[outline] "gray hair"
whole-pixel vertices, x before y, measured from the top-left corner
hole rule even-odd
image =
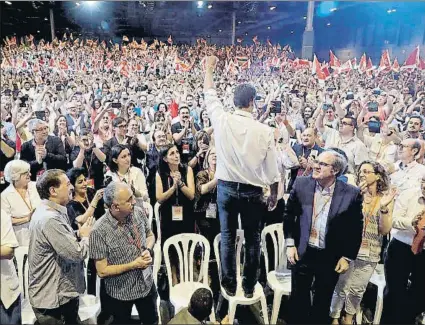
[[[255,100],[256,95],[256,91],[255,87],[250,84],[246,83],[244,83],[237,86],[234,92],[234,103],[235,107],[240,108],[248,108],[250,102]]]
[[[105,189],[103,195],[104,204],[109,208],[111,207],[115,199],[119,189],[124,187],[127,188],[131,189],[129,185],[125,183],[114,181],[109,183],[107,187]]]
[[[12,160],[6,164],[4,171],[4,176],[5,180],[9,183],[12,183],[19,180],[21,175],[30,171],[30,164],[25,161],[21,160]]]
[[[47,122],[44,121],[40,119],[34,118],[36,119],[31,119],[28,123],[28,128],[31,133],[32,133],[34,129],[35,129],[38,124],[48,125]]]
[[[340,176],[346,171],[348,163],[347,159],[341,154],[338,152],[334,150],[330,149],[324,151],[327,152],[331,153],[334,157],[335,159],[333,164],[333,168],[337,170],[338,170],[336,177],[338,177]]]

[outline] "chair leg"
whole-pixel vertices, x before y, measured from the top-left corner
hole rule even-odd
[[[273,306],[271,320],[271,324],[276,324],[277,321],[280,308],[282,297],[283,294],[275,291],[274,294],[273,302]]]
[[[264,324],[269,324],[269,320],[267,306],[267,302],[265,297],[264,294],[263,294],[261,298],[261,304],[264,321]]]
[[[210,321],[214,324],[216,323],[215,310],[213,305],[212,310],[210,317]]]
[[[375,311],[373,324],[380,324],[381,314],[382,316],[383,304],[383,288],[378,288],[378,292],[376,306]]]
[[[229,310],[228,314],[229,318],[229,323],[232,324],[234,323],[235,313],[236,313],[237,303],[229,301]]]

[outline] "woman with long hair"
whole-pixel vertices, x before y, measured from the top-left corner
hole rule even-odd
[[[69,157],[75,145],[75,134],[73,130],[69,131],[68,121],[64,115],[59,115],[56,120],[53,132],[54,135],[60,138],[63,144],[67,158],[67,163],[70,168],[70,161]]]
[[[211,138],[206,131],[198,131],[194,137],[192,154],[195,154],[193,158],[189,160],[188,165],[192,168],[195,175],[203,169],[206,153],[209,149]]]
[[[142,171],[138,168],[131,165],[131,153],[126,145],[119,144],[112,147],[110,157],[108,164],[109,170],[105,175],[105,182],[115,181],[120,182],[124,182],[131,186],[138,206],[143,207],[145,202],[149,202],[149,197],[145,177]]]
[[[389,189],[390,183],[388,175],[382,166],[378,163],[370,161],[365,161],[358,167],[357,174],[357,184],[360,188],[363,198],[363,207],[364,223],[362,243],[356,260],[352,261],[349,268],[346,273],[340,275],[339,280],[335,288],[331,305],[330,315],[333,319],[332,324],[339,324],[339,320],[341,316],[342,309],[345,308],[345,316],[342,320],[342,324],[352,324],[354,316],[359,309],[362,298],[371,277],[380,259],[381,250],[384,236],[390,232],[392,225],[392,214],[396,192],[394,188]]]

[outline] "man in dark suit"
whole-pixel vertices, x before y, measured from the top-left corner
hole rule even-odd
[[[330,324],[329,312],[332,295],[339,275],[348,269],[350,261],[356,258],[361,244],[363,224],[362,205],[362,197],[358,189],[337,179],[340,173],[346,168],[347,162],[343,156],[335,151],[327,150],[314,161],[312,177],[298,177],[290,194],[284,213],[284,232],[286,240],[286,254],[289,262],[292,267],[292,290],[290,302],[291,306],[288,322],[298,324],[305,323]],[[311,306],[311,291],[314,279],[314,298]]]
[[[309,176],[312,172],[311,161],[317,158],[324,150],[316,144],[317,134],[316,130],[312,128],[306,128],[301,136],[302,144],[296,144],[292,147],[299,161],[299,165],[291,169],[290,181],[288,185],[288,191],[290,192],[297,177],[300,176]]]
[[[33,119],[29,121],[29,130],[33,135],[33,140],[27,141],[22,145],[20,159],[26,161],[30,164],[31,180],[36,181],[46,170],[53,169],[61,169],[66,171],[67,160],[64,145],[59,137],[49,135],[49,128],[46,122],[39,119]]]

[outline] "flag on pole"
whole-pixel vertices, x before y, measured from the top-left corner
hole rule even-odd
[[[383,72],[381,71],[387,72],[391,71],[391,64],[389,52],[388,50],[384,50],[381,56],[381,58],[380,63],[378,69],[378,73]]]
[[[338,70],[339,67],[341,67],[341,63],[339,59],[335,56],[333,52],[330,49],[330,67],[335,70]]]
[[[395,58],[392,66],[392,71],[396,72],[396,73],[400,72],[400,66],[398,62],[397,58]]]
[[[316,75],[319,81],[324,81],[326,80],[326,76],[324,72],[322,70],[321,65],[315,54],[314,53],[314,57],[312,67],[312,75]]]
[[[418,68],[423,71],[425,70],[425,60],[421,58],[419,58],[419,62],[420,60]]]
[[[419,60],[419,44],[414,50],[408,57],[401,68],[402,70],[405,69],[413,69],[419,66],[420,61]]]
[[[344,73],[349,72],[353,70],[352,63],[352,61],[351,60],[347,60],[339,69],[340,74],[341,73]]]
[[[123,41],[128,42],[129,42],[129,41],[128,37],[124,35],[122,39]]]
[[[358,70],[362,73],[366,72],[367,68],[367,63],[366,54],[364,53],[361,58],[359,63]]]

